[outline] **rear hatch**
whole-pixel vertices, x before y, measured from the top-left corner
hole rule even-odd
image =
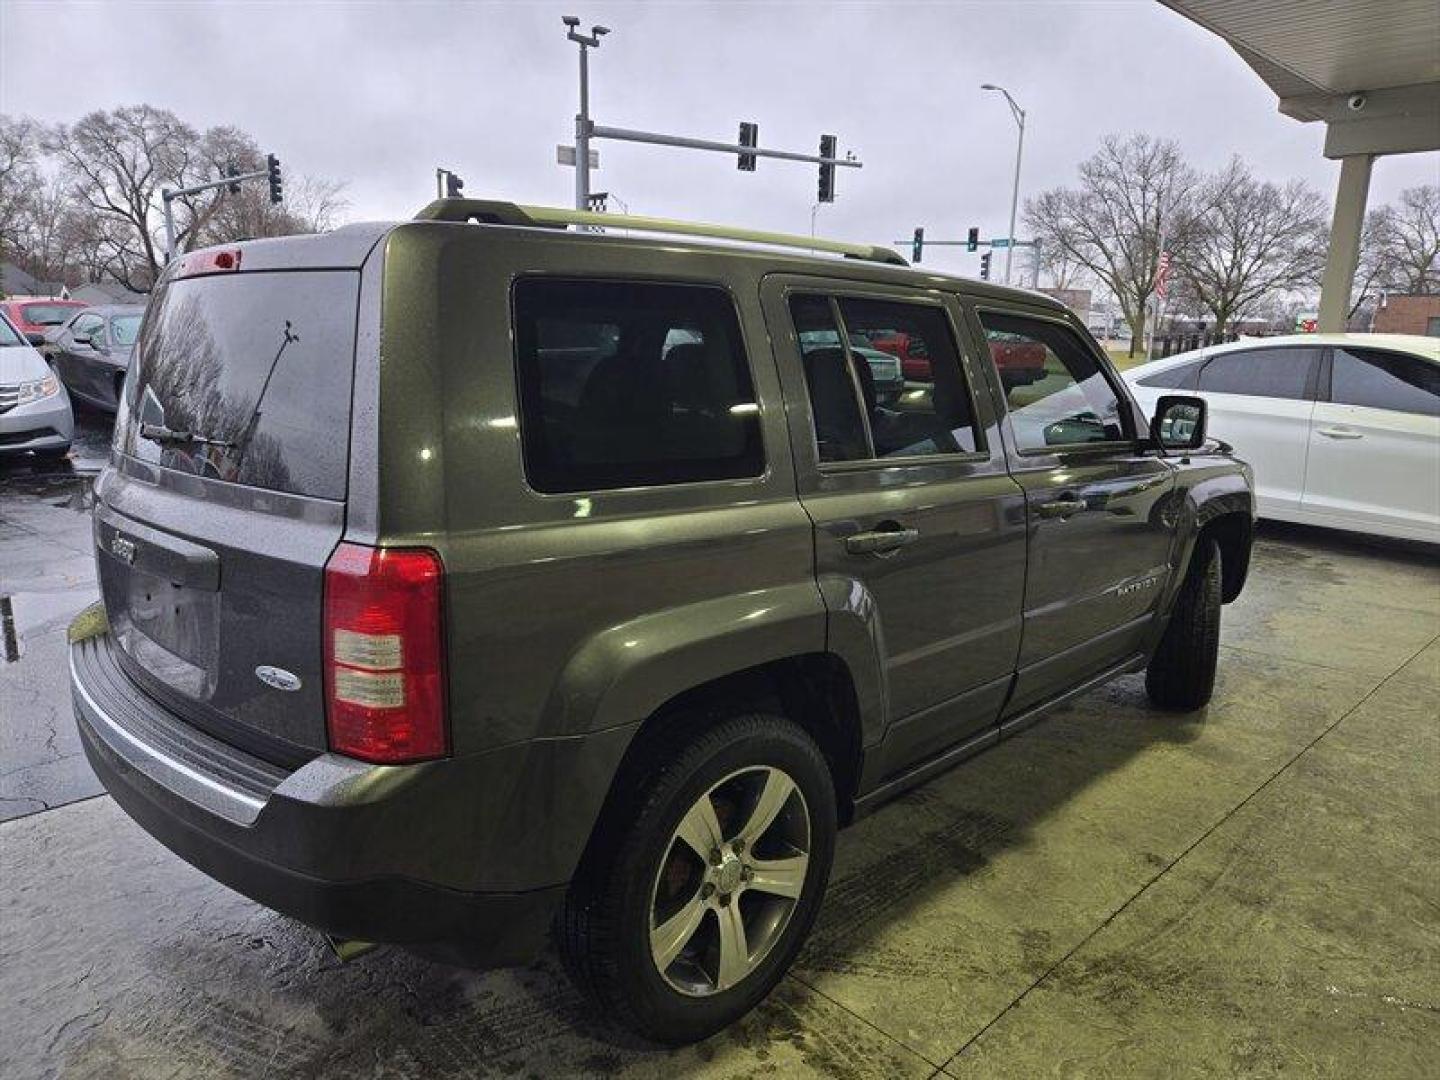
[[[326,746],[322,644],[323,567],[343,535],[360,274],[356,269],[215,273],[166,281],[152,297],[117,418],[113,464],[102,482],[95,518],[99,579],[121,665],[139,685],[196,726],[278,764],[297,765]]]

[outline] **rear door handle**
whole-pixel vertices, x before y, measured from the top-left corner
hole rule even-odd
[[[1036,509],[1040,517],[1050,519],[1064,519],[1086,510],[1088,505],[1082,500],[1076,499],[1062,499],[1039,504]]]
[[[1317,433],[1333,439],[1351,440],[1363,438],[1363,434],[1346,428],[1335,428],[1319,428]]]
[[[891,554],[917,541],[920,535],[919,530],[912,528],[878,530],[858,533],[845,538],[845,547],[848,553],[859,555],[865,554],[884,555]]]

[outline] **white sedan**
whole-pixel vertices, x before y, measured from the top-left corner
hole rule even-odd
[[[1209,433],[1231,445],[1254,468],[1259,516],[1440,544],[1440,338],[1373,334],[1306,335],[1243,340],[1161,359],[1130,369],[1124,376],[1148,416],[1163,393],[1193,393],[1207,400]]]

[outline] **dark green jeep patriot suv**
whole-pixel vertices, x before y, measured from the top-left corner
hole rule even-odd
[[[394,943],[483,966],[524,961],[552,934],[579,983],[626,1024],[662,1042],[694,1041],[741,1016],[776,984],[802,945],[824,893],[838,826],[1029,724],[1046,708],[1118,674],[1143,669],[1156,706],[1189,711],[1210,699],[1222,604],[1238,596],[1247,574],[1253,517],[1250,471],[1204,437],[1204,402],[1175,396],[1146,418],[1077,319],[1048,297],[914,270],[885,249],[679,223],[448,198],[409,221],[193,252],[171,263],[150,303],[95,506],[94,531],[103,605],[76,622],[70,659],[76,715],[90,762],[120,805],[161,842],[224,884],[341,939]],[[878,395],[873,364],[898,340],[929,369]],[[994,354],[1043,356],[1043,377],[1002,381]]]

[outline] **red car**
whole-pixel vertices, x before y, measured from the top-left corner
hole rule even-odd
[[[931,377],[931,364],[925,343],[907,333],[898,331],[872,331],[867,334],[871,344],[875,349],[889,353],[900,359],[903,376],[908,380],[929,381]]]
[[[1028,385],[1044,378],[1046,374],[1046,347],[1039,342],[1021,339],[1013,341],[993,339],[988,343],[992,358],[1001,377],[1003,386],[1007,392],[1015,387]]]
[[[23,335],[42,335],[64,323],[88,305],[79,301],[52,298],[30,297],[14,297],[0,302],[0,309]]]
[[[1011,341],[991,340],[990,351],[1006,390],[1038,381],[1045,377],[1046,350],[1042,343],[1021,340]],[[931,362],[924,342],[902,331],[871,332],[868,336],[873,347],[899,357],[905,379],[925,382],[931,380]]]

